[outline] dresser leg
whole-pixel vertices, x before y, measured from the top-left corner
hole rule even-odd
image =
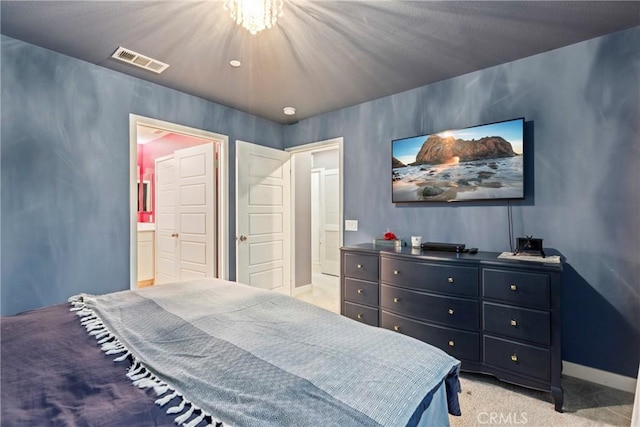
[[[562,408],[564,399],[564,395],[563,391],[561,387],[551,387],[551,392],[552,396],[555,406],[555,410],[558,412],[563,413]]]

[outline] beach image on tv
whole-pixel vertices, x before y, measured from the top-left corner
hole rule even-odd
[[[523,118],[508,121],[396,140],[392,141],[392,199],[393,203],[425,201],[444,202],[471,200],[514,199],[524,198],[523,147]]]

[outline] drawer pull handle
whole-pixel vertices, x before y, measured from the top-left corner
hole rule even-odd
[[[394,331],[400,331],[400,326],[396,325],[393,327]]]
[[[452,347],[456,346],[455,345],[454,341],[453,340],[449,340],[451,341],[448,341],[448,345]]]
[[[362,268],[362,265],[361,264],[357,264],[357,268],[360,269]]]
[[[517,362],[518,360],[517,356],[518,355],[515,354],[511,355],[511,359],[513,362]]]
[[[517,325],[517,321],[515,319],[511,319],[510,321],[510,325],[514,327],[518,326]]]
[[[451,315],[455,314],[454,313],[454,310],[451,308],[448,309],[448,314]]]
[[[394,303],[398,303],[400,300],[400,298],[396,297],[394,297],[393,300]]]
[[[448,277],[447,281],[449,282],[447,283],[454,283],[454,278],[452,277]]]
[[[364,289],[363,291],[363,289],[358,289],[357,292],[359,294],[363,294]]]
[[[362,314],[358,314],[357,317],[357,319],[362,319],[363,317],[363,315]]]
[[[512,291],[516,291],[517,290],[517,286],[515,284],[511,284],[510,286],[510,290]]]
[[[398,270],[394,270],[394,275],[398,275],[399,273],[399,271]]]

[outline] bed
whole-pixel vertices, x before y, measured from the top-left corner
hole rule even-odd
[[[435,347],[391,331],[370,327],[284,295],[218,279],[204,279],[95,296],[83,294],[72,297],[69,304],[61,304],[1,318],[1,425],[128,426],[320,426],[431,426],[449,425],[448,414],[460,415],[458,400],[460,363]]]

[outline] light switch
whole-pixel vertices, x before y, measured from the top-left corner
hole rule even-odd
[[[345,231],[358,231],[358,220],[345,220]]]

